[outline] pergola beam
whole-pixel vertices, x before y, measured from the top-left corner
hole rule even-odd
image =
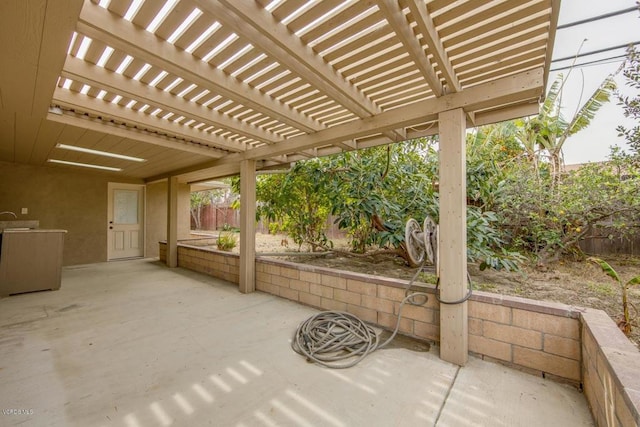
[[[233,100],[257,111],[261,111],[273,118],[305,132],[313,132],[324,128],[320,123],[301,114],[297,111],[215,68],[186,52],[167,44],[156,36],[110,12],[94,4],[89,0],[85,0],[77,26],[77,31],[92,38],[100,40],[113,48],[129,54],[163,70],[182,77],[204,89]]]
[[[148,182],[156,181],[173,175],[178,176],[181,182],[205,181],[210,179],[236,175],[241,171],[239,165],[230,162],[218,164],[213,167],[211,161],[192,167],[184,168],[150,178]],[[494,111],[483,112],[476,115],[476,125],[483,125],[537,114],[539,108],[537,102],[526,104],[520,104]],[[388,144],[389,139],[381,135],[376,138],[371,138],[361,141],[348,141],[354,144],[354,149],[368,148]],[[407,138],[410,139],[435,135],[439,133],[439,126],[435,123],[424,130],[407,130]],[[335,154],[341,150],[338,146],[332,150],[324,149],[317,154],[321,156]],[[263,170],[270,166],[268,162],[259,162],[256,169]],[[302,160],[291,155],[287,157],[290,162]],[[467,127],[472,127],[471,123],[467,122]],[[272,164],[271,167],[283,165]]]
[[[183,168],[172,172],[149,177],[144,181],[148,183],[166,179],[171,176],[177,176],[180,183],[188,183],[205,181],[214,178],[220,178],[224,177],[235,176],[240,173],[240,163],[225,163],[214,167],[207,165],[203,165],[199,168],[194,170],[194,168]],[[261,161],[256,161],[256,169],[261,169],[266,162]]]
[[[551,20],[549,24],[549,29],[548,46],[553,47],[555,42],[555,39],[559,16],[560,6],[560,0],[551,0],[552,10],[556,12],[551,14]],[[549,48],[546,52],[545,57],[545,62],[544,69],[549,71],[553,54],[553,49]],[[547,73],[543,82],[544,87],[546,87],[548,77]]]
[[[253,2],[248,2],[233,0],[195,0],[194,2],[202,10],[207,12],[226,25],[232,28],[239,35],[261,50],[269,53],[275,60],[348,109],[361,117],[367,117],[379,112],[379,108],[353,85],[347,81],[328,64],[278,21],[268,12]]]
[[[404,15],[403,11],[399,5],[397,0],[378,0],[377,5],[401,41],[407,52],[422,74],[431,89],[436,96],[441,96],[444,92],[441,82],[437,75],[433,66],[425,54],[420,42],[416,38]]]
[[[478,85],[460,92],[445,95],[439,98],[430,99],[404,107],[385,112],[375,116],[337,126],[309,135],[304,135],[267,147],[261,147],[241,153],[229,155],[228,159],[222,158],[220,162],[233,160],[248,159],[262,159],[277,155],[340,142],[349,139],[353,139],[387,131],[399,127],[403,128],[418,123],[436,120],[438,112],[448,109],[457,108],[462,108],[466,111],[489,109],[493,106],[508,105],[526,99],[537,100],[542,94],[541,84],[543,77],[543,69],[537,69]]]
[[[488,109],[475,114],[476,124],[481,125],[537,113],[537,101],[542,94],[540,83],[543,77],[541,68],[476,86],[462,92],[450,94],[386,112],[374,117],[344,124],[310,135],[299,136],[275,145],[254,148],[243,153],[234,153],[221,158],[171,172],[171,174],[182,175],[211,172],[211,177],[216,177],[218,168],[240,162],[243,158],[250,159],[269,159],[279,155],[284,155],[311,148],[340,143],[380,133],[392,126],[400,125],[404,128],[421,123],[437,121],[438,112],[445,108],[462,108],[469,112]],[[389,143],[381,134],[379,138],[357,144],[357,149]],[[407,138],[431,135],[438,133],[431,129],[423,131],[407,131]],[[488,108],[492,105],[505,105],[495,111]],[[532,102],[522,104],[527,98]]]
[[[209,157],[220,157],[221,152],[207,146],[218,145],[214,141],[221,138],[215,135],[210,135],[192,128],[169,123],[159,118],[130,110],[123,107],[99,100],[77,93],[73,93],[68,90],[56,88],[53,97],[53,103],[67,108],[84,112],[101,118],[91,120],[75,119],[66,113],[62,115],[49,114],[48,119],[87,128],[93,128],[102,132],[109,133],[118,132],[123,134],[127,131],[126,137],[133,139],[139,139],[143,137],[142,131],[136,131],[131,127],[127,127],[126,131],[120,127],[113,127],[104,120],[110,119],[146,130],[154,131],[160,134],[169,133],[169,138],[184,139],[184,144],[159,137],[150,138],[149,135],[144,136],[146,142],[169,148],[196,153]],[[97,119],[103,124],[99,128]]]
[[[159,89],[144,84],[97,66],[93,66],[84,61],[68,56],[61,74],[63,77],[114,93],[120,94],[124,97],[134,99],[138,101],[200,122],[237,133],[259,141],[274,143],[282,140],[282,138],[256,127],[228,117],[218,112],[174,96]],[[246,145],[224,141],[221,139],[216,142],[221,144],[221,148],[236,151],[242,151],[246,149]]]
[[[83,115],[79,115],[74,113],[65,112],[62,114],[48,113],[46,119],[50,121],[99,132],[149,144],[180,151],[188,152],[212,158],[219,158],[223,156],[223,152],[217,150],[205,148],[187,141],[180,140],[170,137],[166,137],[149,133],[145,131],[120,125]]]
[[[194,0],[198,7],[216,17],[219,21],[232,28],[239,35],[250,42],[254,46],[266,52],[281,64],[355,114],[362,118],[368,117],[380,113],[381,109],[376,105],[354,85],[348,81],[283,25],[279,22],[269,13],[255,3],[232,0]],[[399,141],[403,139],[403,134],[392,129],[384,132],[391,141]]]
[[[358,147],[357,142],[354,140],[347,140],[349,141],[344,141],[336,142],[334,145],[344,150],[349,151],[356,150]]]
[[[416,22],[418,29],[427,43],[429,50],[433,56],[436,63],[437,63],[447,85],[448,92],[459,92],[462,88],[446,52],[443,44],[438,34],[434,23],[425,3],[419,0],[408,0],[408,6],[411,11],[412,15]]]

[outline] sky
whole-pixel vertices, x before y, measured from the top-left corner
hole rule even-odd
[[[557,30],[553,55],[553,60],[573,56],[578,52],[584,53],[640,41],[640,13],[636,11],[572,27]],[[613,98],[610,102],[601,108],[590,127],[568,138],[563,149],[566,165],[606,160],[612,146],[626,147],[625,140],[617,136],[616,127],[621,124],[630,127],[633,122],[624,117],[622,107],[617,104],[617,99]],[[579,67],[572,70],[552,71],[555,69],[570,65],[574,60],[556,61],[551,63],[548,85],[551,85],[560,72],[567,78],[562,96],[562,115],[568,119],[572,117],[579,106],[583,105],[609,74],[615,72],[622,63],[623,57],[603,64]],[[561,0],[559,26],[636,6],[636,0]],[[598,54],[585,56],[577,59],[576,64],[604,59],[624,54],[626,49],[622,48]],[[624,79],[620,73],[615,80],[623,94],[634,95],[624,84]]]

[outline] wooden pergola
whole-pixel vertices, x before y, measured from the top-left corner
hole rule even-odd
[[[2,67],[0,71],[0,160],[41,165],[53,158],[91,163],[91,154],[70,153],[56,145],[62,135],[80,145],[105,152],[113,149],[148,160],[124,170],[123,175],[148,181],[169,180],[168,265],[177,265],[176,187],[180,183],[194,183],[240,173],[242,179],[241,292],[255,290],[255,176],[257,170],[287,166],[294,161],[431,135],[440,134],[440,204],[441,298],[455,300],[466,294],[465,128],[535,114],[544,92],[559,10],[559,0],[52,0],[3,0],[0,5]],[[467,304],[441,307],[441,358],[463,365],[467,358]]]

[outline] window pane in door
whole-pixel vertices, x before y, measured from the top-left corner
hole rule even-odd
[[[114,192],[114,224],[138,224],[138,191],[134,190],[124,190],[116,189]]]

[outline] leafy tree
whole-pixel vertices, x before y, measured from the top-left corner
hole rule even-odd
[[[372,247],[391,249],[406,257],[404,242],[404,228],[408,218],[416,218],[421,224],[427,215],[438,222],[438,155],[433,140],[420,139],[385,147],[376,147],[322,159],[316,159],[297,163],[288,173],[260,176],[257,184],[258,216],[275,221],[299,244],[306,243],[314,248],[331,246],[323,230],[328,214],[333,214],[339,227],[347,232],[351,239],[353,252],[363,253]],[[479,262],[485,267],[516,269],[517,255],[502,249],[502,241],[496,227],[496,216],[484,206],[471,206],[468,213],[468,255],[470,260]],[[485,181],[491,174],[469,179],[484,186],[478,191],[482,198],[490,199]],[[493,149],[487,145],[484,157],[490,157]],[[509,157],[504,149],[504,160]],[[517,150],[512,142],[510,149]]]
[[[629,117],[635,120],[636,125],[630,128],[623,126],[617,128],[620,136],[624,136],[637,159],[640,159],[640,122],[640,53],[633,47],[629,47],[623,73],[626,80],[625,85],[637,92],[634,96],[624,96],[618,92],[617,95],[619,102],[623,107],[625,117]]]
[[[538,263],[543,264],[557,258],[564,253],[577,250],[577,243],[598,221],[604,219],[606,203],[620,203],[624,198],[617,198],[614,188],[620,189],[620,180],[604,185],[596,175],[606,171],[588,169],[572,174],[565,174],[562,149],[568,137],[587,128],[597,112],[615,90],[613,75],[606,78],[587,101],[579,108],[571,119],[567,120],[560,114],[562,103],[562,91],[566,78],[561,75],[552,84],[538,115],[492,126],[479,131],[480,141],[469,141],[476,151],[468,152],[469,194],[474,198],[474,205],[495,210],[502,241],[514,249],[534,254]],[[487,146],[494,147],[493,159],[487,157]],[[503,152],[511,154],[505,158],[495,155]]]
[[[469,260],[479,262],[481,270],[488,267],[497,269],[518,270],[517,264],[524,260],[520,254],[508,248],[506,236],[500,226],[500,215],[496,214],[508,183],[508,178],[519,163],[523,161],[524,150],[516,136],[519,131],[514,121],[479,127],[472,133],[468,134],[466,143],[467,171],[467,255]]]
[[[538,262],[545,263],[565,253],[577,250],[577,242],[600,221],[611,220],[620,229],[636,220],[640,199],[636,194],[638,173],[623,157],[613,153],[611,162],[603,165],[593,165],[572,174],[562,174],[562,147],[568,137],[586,128],[614,89],[613,80],[608,77],[569,121],[560,116],[561,95],[564,80],[561,76],[552,86],[538,116],[479,128],[467,135],[467,227],[468,259],[480,263],[481,267],[516,269],[522,258],[516,251],[533,252]],[[339,227],[347,232],[351,238],[353,251],[362,253],[373,247],[393,249],[406,256],[404,225],[410,217],[421,223],[427,215],[438,222],[438,157],[435,140],[421,139],[384,147],[376,147],[298,163],[288,173],[259,177],[257,189],[258,215],[275,221],[300,244],[307,243],[314,248],[330,245],[323,230],[327,216],[333,214]]]
[[[437,173],[432,160],[435,154],[432,141],[420,139],[414,141],[382,147],[377,147],[356,152],[345,153],[334,160],[335,179],[331,181],[331,190],[332,214],[336,216],[339,227],[346,230],[351,238],[353,251],[362,253],[371,245],[385,247],[400,248],[404,239],[404,224],[409,217],[424,217],[426,208],[436,206],[434,192]],[[430,208],[432,216],[434,209]]]
[[[520,131],[515,121],[509,121],[476,128],[473,132],[468,134],[466,143],[467,173],[467,184],[468,204],[479,207],[484,211],[490,211],[496,208],[497,197],[504,188],[505,180],[511,170],[526,154],[517,136]]]
[[[540,182],[529,179],[533,166],[516,168],[510,176],[501,197],[500,217],[505,238],[514,248],[534,254],[540,266],[556,259],[565,253],[579,253],[578,242],[601,223],[606,222],[621,234],[637,233],[637,227],[631,226],[638,223],[640,215],[640,196],[637,190],[640,183],[640,170],[625,156],[614,150],[608,162],[588,164],[578,170],[565,175],[557,184],[553,184],[551,174],[542,175]]]
[[[328,185],[325,167],[327,159],[313,159],[303,162],[297,162],[288,173],[264,175],[258,177],[256,189],[256,196],[258,203],[256,214],[258,218],[265,218],[271,221],[277,221],[283,231],[292,237],[293,241],[300,246],[308,243],[314,250],[319,247],[330,244],[325,232],[325,225],[330,208],[327,192]]]

